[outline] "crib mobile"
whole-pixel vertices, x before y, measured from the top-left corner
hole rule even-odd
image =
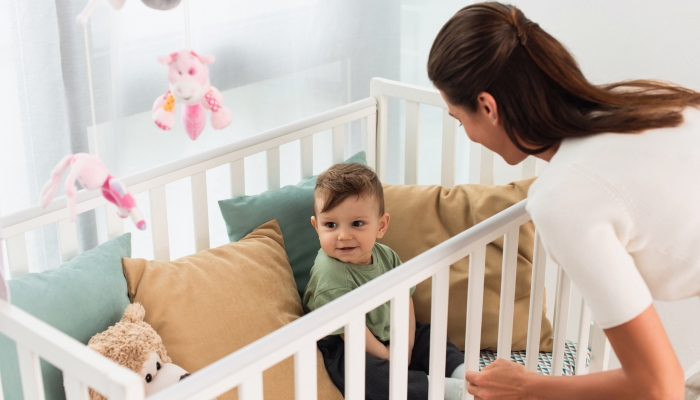
[[[228,126],[232,119],[230,111],[221,104],[223,98],[220,92],[210,84],[208,68],[205,66],[215,61],[214,56],[202,56],[190,50],[189,19],[188,2],[185,0],[185,36],[187,49],[167,56],[158,57],[159,61],[169,66],[168,72],[169,90],[165,95],[156,99],[152,111],[154,120],[157,126],[165,130],[171,129],[174,123],[174,107],[176,99],[183,103],[182,117],[186,132],[192,140],[196,140],[203,130],[206,123],[206,109],[211,111],[211,124],[214,129],[222,129]],[[92,130],[95,154],[78,153],[65,156],[52,171],[51,177],[44,185],[41,192],[41,207],[46,208],[56,195],[63,172],[69,170],[64,186],[71,221],[76,222],[76,180],[85,190],[101,190],[103,196],[117,207],[117,215],[122,218],[130,217],[138,229],[145,230],[146,224],[133,196],[129,192],[127,186],[110,174],[103,161],[99,158],[96,121],[87,25],[90,15],[101,0],[90,0],[88,4],[77,18],[77,22],[82,25],[84,31],[92,123]],[[182,0],[142,0],[144,4],[154,9],[167,10],[176,7]],[[117,10],[121,9],[126,0],[108,0],[112,7]],[[0,270],[0,299],[8,292]]]

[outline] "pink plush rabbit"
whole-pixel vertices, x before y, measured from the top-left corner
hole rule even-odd
[[[41,208],[46,208],[56,194],[62,176],[65,170],[71,168],[64,185],[71,219],[74,223],[76,219],[76,205],[75,201],[77,190],[74,181],[78,181],[85,190],[96,190],[101,189],[104,197],[117,206],[119,217],[124,218],[130,216],[135,225],[142,230],[146,229],[146,224],[139,210],[133,197],[128,191],[126,185],[116,179],[109,173],[101,159],[93,155],[82,153],[70,154],[62,159],[53,170],[51,179],[46,182],[41,192]]]
[[[205,110],[211,110],[211,124],[214,129],[223,129],[231,123],[232,117],[230,111],[222,105],[223,97],[219,91],[210,84],[209,71],[206,65],[215,61],[214,56],[201,56],[191,51],[182,51],[159,57],[158,61],[169,66],[168,72],[169,90],[165,95],[157,98],[153,106],[153,119],[157,126],[165,130],[170,130],[174,123],[174,108],[176,100],[182,102],[182,118],[185,129],[190,139],[196,140],[204,129],[206,122],[206,115]]]

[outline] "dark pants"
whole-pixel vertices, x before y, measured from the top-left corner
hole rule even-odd
[[[408,373],[408,400],[428,400],[429,381],[427,376],[429,372],[430,338],[430,325],[417,323],[414,346]],[[389,360],[382,359],[366,353],[366,364],[365,399],[370,400],[389,400],[389,385],[390,365]],[[344,371],[344,340],[339,336],[332,336],[318,342],[318,346],[323,356],[325,366],[330,376],[343,395],[345,386]],[[459,365],[464,362],[464,356],[452,342],[447,339],[446,366],[445,374],[448,378]]]

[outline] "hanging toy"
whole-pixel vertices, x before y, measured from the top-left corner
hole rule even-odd
[[[168,10],[173,8],[180,4],[180,0],[141,0],[145,5],[151,8],[161,10]],[[126,0],[109,0],[109,2],[115,10],[120,10],[123,6]]]
[[[146,224],[136,204],[135,200],[124,184],[113,177],[108,171],[101,159],[93,155],[84,153],[76,153],[64,157],[53,170],[51,179],[46,182],[41,192],[41,208],[46,208],[56,194],[62,176],[65,170],[71,168],[65,182],[65,189],[71,221],[76,222],[76,196],[77,190],[75,184],[76,179],[85,190],[96,190],[101,189],[104,197],[118,207],[118,215],[122,218],[130,217],[139,230],[146,229]]]
[[[191,51],[184,50],[177,53],[159,57],[158,61],[169,66],[167,75],[169,83],[169,91],[163,96],[156,99],[152,111],[153,120],[157,126],[164,130],[170,130],[174,124],[174,108],[176,100],[182,102],[182,120],[190,140],[196,140],[204,129],[206,122],[206,115],[205,110],[211,110],[211,124],[213,128],[218,130],[227,127],[231,122],[232,118],[231,113],[226,107],[222,105],[223,97],[219,91],[210,84],[209,71],[206,65],[214,62],[214,56],[201,56]]]

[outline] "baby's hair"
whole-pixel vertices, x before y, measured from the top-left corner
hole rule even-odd
[[[317,180],[314,194],[323,198],[325,202],[320,212],[323,213],[331,210],[339,205],[348,197],[353,196],[369,198],[374,197],[378,203],[380,216],[384,214],[384,198],[382,185],[374,171],[369,167],[356,163],[350,163],[346,164],[338,164],[334,165],[320,175]],[[316,214],[316,208],[314,205],[314,214]]]

